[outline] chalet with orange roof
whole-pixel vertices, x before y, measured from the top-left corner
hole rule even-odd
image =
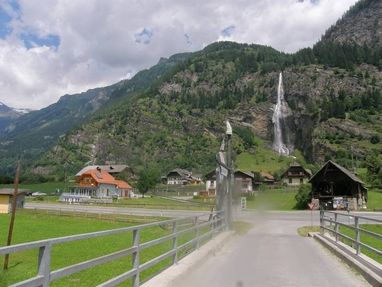
[[[131,197],[132,195],[132,187],[126,182],[122,180],[115,179],[111,174],[98,167],[94,169],[89,169],[81,173],[76,175],[76,187],[71,188],[70,192],[62,195],[60,199],[61,201],[70,202],[83,202],[90,201],[95,198],[98,199],[105,199],[105,200],[114,198]]]

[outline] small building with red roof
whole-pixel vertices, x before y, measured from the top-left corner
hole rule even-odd
[[[116,179],[109,173],[98,167],[93,169],[89,169],[76,176],[76,186],[72,187],[69,193],[63,194],[60,199],[61,201],[70,202],[84,202],[89,201],[94,198],[99,199],[107,199],[127,197],[131,197],[132,193],[132,188],[127,182],[122,180]]]

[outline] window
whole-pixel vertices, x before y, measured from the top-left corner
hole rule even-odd
[[[289,182],[291,185],[292,181],[292,178],[289,178]]]
[[[303,178],[300,178],[300,184],[303,184]]]

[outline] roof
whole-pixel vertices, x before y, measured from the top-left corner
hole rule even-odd
[[[239,170],[237,170],[233,173],[237,174],[235,173],[241,173],[248,176],[249,178],[250,176],[253,180],[254,177],[254,174],[252,172],[248,172]]]
[[[189,178],[192,174],[193,173],[185,169],[176,168],[176,169],[171,170],[167,175],[167,176],[171,173],[176,173],[180,175],[181,177],[185,178]]]
[[[126,182],[122,180],[115,180],[115,184],[116,183],[118,188],[121,189],[131,189],[132,187]]]
[[[274,180],[274,178],[270,173],[264,172],[260,172],[261,177],[263,177],[265,179],[270,180]]]
[[[286,176],[290,168],[301,168],[310,178],[312,175],[312,173],[310,169],[307,169],[305,168],[300,164],[296,162],[294,162],[290,164],[288,168],[281,176],[282,178]]]
[[[90,165],[92,166],[87,166],[80,170],[76,175],[77,176],[81,176],[81,175],[89,170],[96,169],[99,167],[101,169],[109,173],[119,173],[125,170],[125,169],[129,167],[126,165]]]
[[[3,188],[1,189],[0,190],[0,195],[13,195],[14,193],[14,189],[12,188]],[[24,194],[30,191],[26,189],[18,189],[18,195],[20,194]]]
[[[132,187],[126,182],[122,180],[118,180],[116,179],[111,175],[107,172],[101,169],[92,169],[83,173],[82,175],[90,175],[97,183],[102,184],[100,183],[107,184],[112,184],[117,186],[118,188],[123,189],[131,189]]]
[[[326,162],[317,173],[313,175],[309,181],[309,182],[313,182],[311,181],[326,168],[327,165],[331,164],[341,171],[342,172],[348,177],[352,180],[361,184],[362,185],[364,185],[364,182],[355,175],[345,168],[338,164],[330,160]]]

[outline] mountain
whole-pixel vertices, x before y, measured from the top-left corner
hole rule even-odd
[[[92,89],[80,94],[62,96],[59,101],[45,108],[22,115],[14,110],[7,111],[5,106],[3,113],[0,109],[0,118],[4,113],[4,118],[0,122],[0,157],[1,169],[5,171],[13,168],[14,163],[17,158],[22,157],[24,162],[28,163],[33,161],[50,148],[57,143],[58,139],[73,128],[82,124],[97,111],[104,108],[113,103],[118,102],[122,95],[126,97],[145,89],[175,65],[183,61],[188,57],[187,53],[172,56],[168,59],[162,58],[158,64],[149,69],[141,71],[129,80],[124,80],[107,87]]]
[[[2,130],[6,127],[12,122],[16,119],[25,114],[29,113],[32,110],[24,109],[18,109],[9,107],[3,103],[0,102],[0,130]]]
[[[350,19],[358,19],[353,24],[354,31],[361,35],[366,23],[379,21],[382,10],[378,2],[364,0],[356,4],[336,25],[332,27],[314,47],[304,49],[294,54],[285,54],[266,46],[220,42],[209,45],[201,51],[190,54],[182,61],[147,85],[147,89],[138,90],[131,97],[128,89],[119,89],[117,102],[111,102],[74,129],[62,136],[56,145],[30,166],[30,173],[50,177],[63,178],[62,166],[73,172],[88,161],[98,164],[106,162],[123,162],[138,170],[148,166],[155,166],[164,172],[175,167],[192,168],[203,172],[215,167],[215,154],[219,147],[224,131],[224,120],[229,119],[233,125],[234,134],[233,139],[236,162],[237,166],[277,173],[292,159],[280,156],[270,150],[274,136],[272,118],[274,106],[276,102],[279,73],[283,72],[285,97],[288,107],[285,111],[283,123],[284,141],[295,149],[294,154],[299,160],[310,162],[315,167],[330,158],[349,168],[355,163],[370,170],[370,178],[378,177],[380,163],[375,161],[382,152],[382,53],[378,43],[367,40],[354,41],[350,32],[340,41],[335,31],[346,31]],[[382,29],[376,24],[374,34],[379,35]]]
[[[356,44],[360,46],[366,45],[371,48],[378,49],[382,49],[382,22],[381,18],[382,4],[381,0],[366,0],[357,2],[341,19],[337,21],[337,24],[331,27],[325,34],[321,40],[325,41],[343,44]]]

